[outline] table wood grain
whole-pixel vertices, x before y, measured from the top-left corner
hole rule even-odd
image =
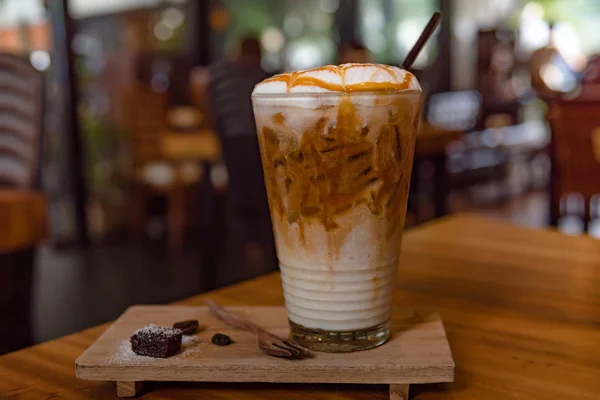
[[[442,316],[456,365],[456,381],[450,385],[411,385],[411,398],[421,400],[446,399],[509,399],[528,400],[551,399],[597,399],[600,391],[600,241],[584,237],[568,237],[556,232],[521,228],[502,221],[487,220],[467,215],[458,215],[427,224],[406,233],[399,268],[399,281],[395,303],[406,306],[419,305],[438,309]],[[108,326],[103,325],[0,358],[0,398],[39,399],[108,399],[116,397],[114,383],[81,381],[75,378],[74,361]],[[384,399],[388,396],[387,387],[362,385],[313,385],[152,383],[143,398],[148,399],[291,399]],[[276,305],[284,303],[278,275],[272,274],[183,301],[179,304],[200,305],[207,297],[226,305]]]

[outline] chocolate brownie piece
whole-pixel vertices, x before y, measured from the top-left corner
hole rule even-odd
[[[186,320],[184,321],[177,322],[173,325],[173,329],[174,328],[182,330],[183,334],[186,335],[191,335],[196,333],[199,327],[199,323],[198,320]]]
[[[137,330],[130,338],[132,349],[138,355],[161,358],[166,358],[176,354],[181,350],[182,334],[181,330],[162,326],[150,325]]]

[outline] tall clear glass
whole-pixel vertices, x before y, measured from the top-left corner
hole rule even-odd
[[[390,322],[413,159],[420,104],[420,91],[373,91],[369,92],[346,92],[271,94],[254,94],[252,98],[282,280],[292,337],[309,349],[331,352],[347,352],[375,347],[385,342],[390,334]]]

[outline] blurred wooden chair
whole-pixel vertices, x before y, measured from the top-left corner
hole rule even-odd
[[[600,193],[600,158],[596,152],[600,142],[600,92],[596,92],[594,96],[584,89],[580,91],[578,96],[564,96],[551,103],[547,117],[550,123],[552,132],[551,149],[552,169],[551,176],[551,223],[556,226],[561,215],[561,205],[570,194],[583,199],[584,208],[582,217],[586,225],[590,220],[591,213],[598,213],[598,210],[591,210],[591,205]]]
[[[148,86],[141,85],[133,87],[125,88],[122,96],[123,104],[122,108],[124,124],[131,136],[131,150],[133,165],[132,176],[134,189],[132,194],[136,212],[134,227],[137,232],[143,232],[148,218],[148,201],[153,196],[165,196],[167,203],[168,245],[171,250],[180,251],[183,246],[187,209],[186,199],[190,197],[195,198],[199,189],[199,184],[203,176],[202,170],[196,163],[176,162],[165,159],[161,151],[161,135],[166,126],[167,108],[167,97],[165,93],[158,93]]]
[[[16,56],[0,53],[0,326],[8,328],[0,330],[0,354],[18,349],[32,344],[30,317],[32,283],[35,249],[45,236],[46,230],[46,204],[43,195],[38,192],[43,119],[43,77],[27,60]]]
[[[438,218],[448,214],[447,200],[449,192],[448,178],[446,168],[447,158],[446,149],[449,144],[459,139],[463,133],[461,130],[448,130],[440,128],[425,121],[420,121],[416,142],[413,169],[413,176],[411,180],[409,203],[408,207],[410,212],[409,217],[415,225],[423,221],[423,194],[420,185],[422,179],[420,171],[423,165],[430,164],[432,168],[432,182],[433,218]]]
[[[43,120],[43,79],[40,73],[31,66],[25,59],[12,55],[0,53],[0,187],[7,186],[11,187],[31,189],[38,186],[40,159],[41,136]]]

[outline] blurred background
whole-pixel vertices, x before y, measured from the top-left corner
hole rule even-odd
[[[408,228],[458,211],[473,212],[536,227],[554,226],[566,234],[600,236],[600,60],[600,1],[594,0],[7,0],[0,0],[0,325],[13,327],[0,330],[0,354],[116,318],[130,304],[168,302],[275,270],[276,266],[269,224],[263,194],[253,121],[245,118],[252,86],[262,78],[279,72],[343,62],[375,62],[400,65],[434,11],[442,10],[442,23],[412,67],[425,92],[406,224]]]

